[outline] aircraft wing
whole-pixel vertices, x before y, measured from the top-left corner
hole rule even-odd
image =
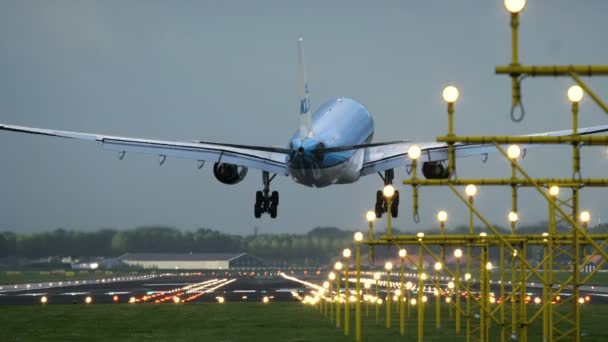
[[[215,143],[198,141],[168,141],[141,139],[74,132],[62,131],[0,124],[0,130],[48,136],[82,140],[100,143],[104,149],[118,152],[121,159],[127,153],[132,152],[159,156],[161,164],[169,157],[195,160],[199,161],[199,168],[204,161],[228,163],[252,168],[276,174],[287,176],[288,172],[286,162],[286,157],[289,152],[289,149],[270,147]]]
[[[372,174],[386,170],[405,166],[412,163],[407,156],[408,147],[414,144],[419,146],[422,152],[418,163],[433,161],[448,160],[447,144],[436,142],[424,142],[420,143],[408,142],[395,142],[397,143],[368,147],[364,148],[364,158],[361,176]],[[454,144],[456,158],[472,156],[480,156],[485,154],[498,152],[494,144]],[[608,131],[608,125],[602,125],[578,129],[578,134],[583,135],[606,132]],[[526,136],[567,136],[572,134],[572,130],[563,130],[557,131],[532,134]],[[521,149],[525,149],[527,145],[520,145]]]

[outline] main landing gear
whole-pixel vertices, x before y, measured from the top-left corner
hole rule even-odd
[[[382,190],[378,190],[376,194],[376,200],[375,209],[376,217],[381,218],[383,213],[387,213],[388,209],[388,204],[387,200],[384,195]],[[396,189],[392,198],[391,203],[390,213],[393,218],[398,217],[399,195],[399,191]],[[393,168],[388,170],[384,171],[384,175],[378,173],[383,180],[385,185],[392,185],[394,177],[394,172]]]
[[[277,218],[277,211],[279,203],[279,195],[278,191],[274,191],[270,192],[270,182],[275,178],[276,174],[270,177],[269,172],[264,171],[262,174],[264,190],[256,192],[256,199],[254,207],[254,214],[255,218],[260,218],[263,213],[268,213],[272,219]]]

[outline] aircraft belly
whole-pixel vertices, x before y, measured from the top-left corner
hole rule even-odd
[[[360,174],[362,167],[364,154],[362,150],[358,150],[353,156],[342,163],[329,167],[315,168],[289,169],[290,175],[296,182],[306,186],[319,188],[335,184],[346,184],[355,182],[360,178]]]

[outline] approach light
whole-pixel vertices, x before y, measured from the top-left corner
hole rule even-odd
[[[223,297],[217,297],[218,302],[219,304],[223,304],[225,302],[225,298]]]
[[[446,303],[450,303],[451,302],[451,298],[450,297],[446,297],[445,300]]]
[[[461,249],[456,249],[454,252],[454,254],[455,258],[459,259],[461,258],[463,253]]]
[[[426,280],[427,278],[427,274],[423,272],[423,273],[420,274],[420,278],[423,280]]]
[[[386,185],[383,190],[383,193],[386,198],[392,198],[395,192],[395,188],[392,185],[388,184],[390,185]]]
[[[440,262],[436,262],[434,265],[434,269],[437,271],[441,271],[442,267],[442,263]]]
[[[551,186],[549,189],[549,194],[554,197],[556,197],[559,193],[559,187],[557,186]]]
[[[471,274],[469,273],[465,273],[464,277],[466,281],[467,281],[471,279]]]
[[[465,191],[466,195],[470,197],[474,197],[475,196],[477,192],[477,188],[475,185],[471,184],[470,184],[466,186]]]
[[[392,270],[393,266],[391,262],[386,262],[385,265],[385,269],[388,271]]]
[[[410,301],[410,303],[413,307],[414,306],[418,303],[417,302],[416,298],[412,298]]]
[[[371,281],[366,281],[364,284],[364,288],[366,289],[370,289],[371,287]]]
[[[519,158],[521,154],[521,150],[519,146],[517,145],[510,145],[507,150],[508,157],[513,160]]]
[[[459,92],[457,88],[453,86],[450,85],[445,87],[442,92],[442,96],[445,102],[449,103],[453,103],[456,102],[459,96]]]
[[[535,297],[534,302],[535,304],[539,304],[541,303],[541,299],[539,297]]]
[[[455,283],[451,281],[447,283],[447,285],[449,289],[453,289],[455,287]]]
[[[413,160],[417,160],[421,155],[421,150],[419,146],[417,145],[411,145],[408,149],[408,155],[409,159]]]
[[[47,297],[46,296],[42,296],[40,299],[40,303],[42,304],[46,304],[48,301]]]
[[[363,238],[363,234],[360,232],[356,232],[354,235],[354,240],[357,242],[361,242]]]
[[[85,303],[88,304],[92,303],[92,298],[89,296],[88,295],[85,299]]]
[[[174,296],[173,299],[174,303],[180,303],[181,299],[180,300],[179,296]]]
[[[508,218],[510,222],[517,222],[519,218],[518,213],[513,211],[512,211],[508,213]]]
[[[526,4],[526,0],[504,0],[504,5],[507,10],[512,13],[519,13],[525,8]]]
[[[423,295],[422,298],[422,302],[425,303],[429,300],[428,299],[426,295]]]
[[[584,298],[582,297],[578,299],[578,301],[580,304],[584,304],[585,302]]]
[[[265,304],[269,302],[269,297],[268,296],[264,296],[263,299],[263,303],[265,303]]]
[[[333,280],[331,281],[335,280],[336,276],[334,272],[330,272],[328,276],[330,280]]]
[[[374,276],[374,280],[376,280],[376,281],[380,279],[381,275],[379,272],[375,272],[373,278]]]
[[[376,220],[377,219],[376,214],[375,212],[370,210],[366,214],[366,219],[368,222],[372,222]]]
[[[588,223],[590,220],[590,215],[589,211],[582,211],[580,215],[580,221],[583,223]]]
[[[567,96],[570,101],[574,103],[578,103],[579,102],[583,99],[584,93],[583,89],[579,86],[578,85],[574,85],[570,87],[569,88],[567,92]]]
[[[442,223],[447,221],[448,215],[446,211],[444,210],[442,210],[437,213],[437,218],[439,222],[443,222]]]
[[[120,301],[119,300],[119,296],[118,295],[114,295],[113,297],[113,301],[116,302]]]
[[[486,265],[486,269],[488,270],[492,270],[493,266],[491,262],[487,262]]]
[[[402,258],[405,258],[407,256],[407,252],[406,249],[400,249],[398,253],[400,254],[398,255]]]
[[[347,248],[343,250],[343,254],[342,252],[344,258],[350,258],[351,254],[351,250]]]
[[[339,271],[340,270],[341,270],[343,266],[342,262],[339,261],[335,263],[334,268],[334,269]]]
[[[412,282],[408,281],[409,282],[406,282],[405,286],[407,290],[408,290],[412,289],[413,285]]]
[[[136,302],[136,298],[134,297],[130,297],[129,302],[130,304],[134,304]]]

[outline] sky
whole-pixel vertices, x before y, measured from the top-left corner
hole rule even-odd
[[[570,128],[571,116],[565,93],[573,81],[566,78],[528,78],[522,83],[526,117],[520,124],[510,121],[510,78],[494,74],[494,66],[510,63],[510,19],[500,0],[426,1],[305,0],[148,1],[4,0],[0,2],[0,123],[133,137],[178,140],[200,139],[208,141],[285,146],[298,126],[298,75],[296,41],[301,34],[305,40],[305,54],[313,109],[330,98],[350,96],[367,106],[375,121],[374,141],[412,140],[431,141],[447,131],[446,107],[441,98],[441,89],[450,83],[459,87],[461,96],[456,105],[455,130],[459,135],[524,134]],[[377,175],[365,177],[355,184],[309,189],[285,177],[276,177],[271,186],[281,194],[278,219],[252,217],[255,191],[262,189],[261,173],[251,169],[244,181],[230,187],[217,182],[209,165],[198,171],[195,161],[170,159],[161,167],[156,157],[128,154],[124,160],[92,143],[0,132],[0,229],[20,232],[45,231],[59,228],[90,230],[102,228],[126,229],[146,225],[165,225],[187,230],[205,227],[236,234],[251,234],[256,226],[260,233],[303,233],[317,226],[334,226],[352,230],[366,229],[365,212],[374,206],[375,192],[384,185]],[[520,19],[520,60],[522,64],[607,64],[608,47],[606,43],[608,3],[604,1],[530,0]],[[420,224],[411,219],[411,189],[400,184],[407,173],[396,169],[396,184],[401,193],[400,217],[393,223],[403,231],[414,232],[436,225],[435,215],[440,208],[449,211],[448,228],[467,222],[467,208],[446,188],[423,188],[420,192]],[[521,165],[535,177],[571,177],[570,147],[543,147],[528,151]],[[481,212],[496,224],[505,225],[510,205],[510,188],[480,188],[476,201]],[[479,157],[458,160],[458,177],[508,177],[511,172],[504,158],[493,154],[484,165]],[[525,189],[521,192],[520,215],[523,224],[546,220],[547,205],[534,190]],[[580,207],[591,210],[593,222],[608,221],[604,189],[583,189]],[[604,148],[583,148],[583,177],[603,177],[608,164]],[[587,96],[581,104],[580,127],[606,124],[606,115]],[[597,93],[607,96],[608,81],[597,76],[588,82]]]

